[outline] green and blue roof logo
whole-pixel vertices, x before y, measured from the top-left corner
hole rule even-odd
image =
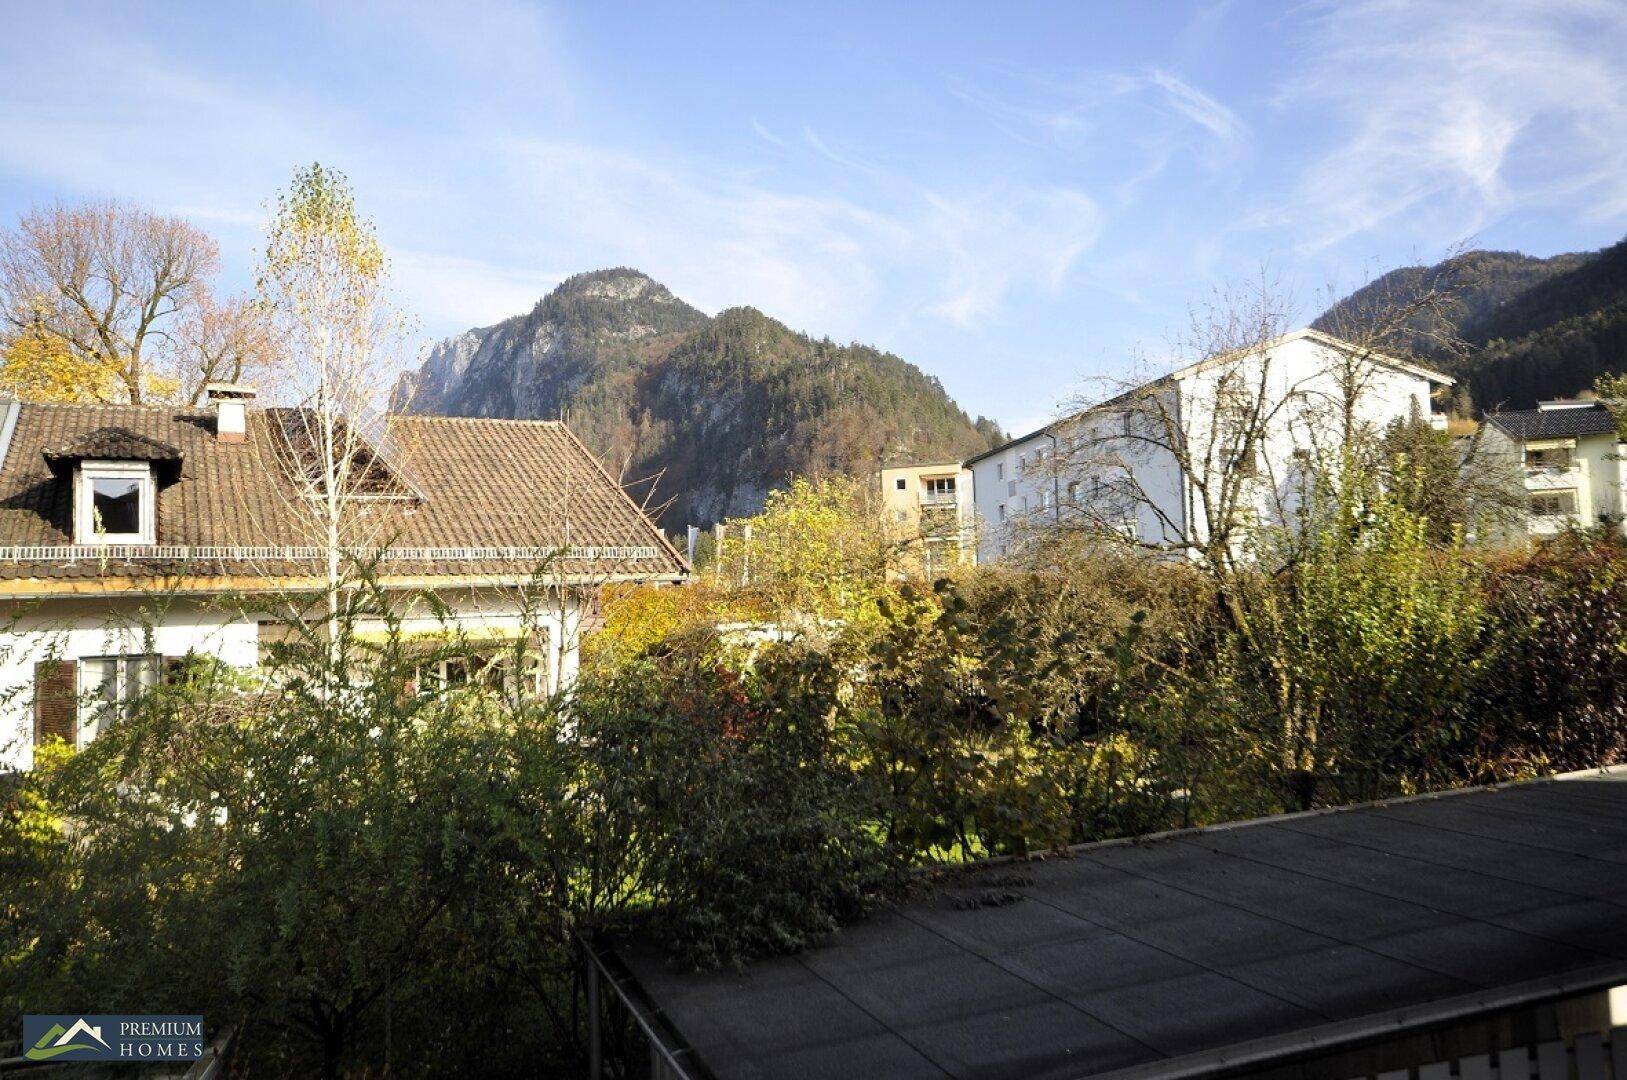
[[[69,1015],[25,1015],[23,1026],[23,1058],[32,1061],[124,1061],[131,1062],[196,1060],[202,1056],[204,1045],[202,1016],[190,1015]]]

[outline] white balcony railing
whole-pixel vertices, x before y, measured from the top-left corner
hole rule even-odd
[[[1522,469],[1526,488],[1533,491],[1579,488],[1586,486],[1589,471],[1587,459],[1573,459],[1568,465],[1527,465]]]

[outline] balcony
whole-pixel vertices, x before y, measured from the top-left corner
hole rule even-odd
[[[920,507],[925,508],[952,508],[958,505],[957,492],[944,492],[922,491],[919,497]]]
[[[1589,472],[1587,459],[1573,458],[1568,463],[1541,465],[1525,465],[1522,470],[1526,489],[1530,491],[1539,491],[1572,489],[1585,490],[1588,483]]]

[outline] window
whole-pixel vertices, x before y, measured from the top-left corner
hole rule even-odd
[[[955,502],[956,482],[955,477],[940,477],[923,480],[923,488],[922,501],[926,503],[951,503]]]
[[[1007,515],[1007,508],[1006,504],[1002,503],[997,506],[997,520],[1002,523],[1006,521]]]
[[[150,544],[154,542],[155,513],[151,467],[145,463],[87,461],[81,465],[76,478],[75,541],[80,544]]]
[[[1553,517],[1570,516],[1576,514],[1577,502],[1575,491],[1538,492],[1532,493],[1530,497],[1530,511],[1533,517]]]
[[[902,491],[907,490],[907,479],[902,477],[895,479],[895,490]]]
[[[90,481],[92,489],[92,505],[97,531],[118,535],[138,534],[141,530],[141,506],[142,484],[137,478],[97,477]]]
[[[1026,470],[1027,464],[1027,454],[1020,454],[1018,458],[1018,467],[1019,471]]]
[[[996,478],[1000,480],[1005,479],[1005,464],[1003,463],[997,463],[997,473]]]
[[[420,693],[429,693],[439,689],[451,689],[478,681],[493,690],[535,698],[545,696],[547,687],[547,670],[541,656],[530,653],[524,655],[518,677],[513,672],[514,655],[510,650],[495,654],[472,653],[465,656],[439,657],[418,666],[418,684]]]
[[[1525,466],[1530,469],[1561,471],[1571,468],[1573,458],[1573,450],[1569,447],[1549,447],[1538,449],[1526,449],[1525,454]]]
[[[1067,499],[1070,504],[1077,504],[1079,500],[1079,495],[1081,486],[1079,481],[1070,481],[1066,488]]]
[[[1134,425],[1133,414],[1127,410],[1122,415],[1122,435],[1126,438],[1131,437],[1134,433]]]
[[[1049,510],[1050,498],[1050,492],[1042,490],[1039,495],[1039,510],[1044,511]]]
[[[84,658],[79,661],[78,684],[80,701],[79,722],[81,746],[94,738],[111,723],[131,716],[142,694],[158,684],[161,660],[159,656],[148,654],[127,654]]]

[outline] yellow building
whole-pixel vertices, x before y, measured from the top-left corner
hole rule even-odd
[[[957,462],[899,466],[882,470],[879,475],[884,513],[904,549],[906,568],[929,579],[952,565],[975,562],[976,551],[970,471]]]

